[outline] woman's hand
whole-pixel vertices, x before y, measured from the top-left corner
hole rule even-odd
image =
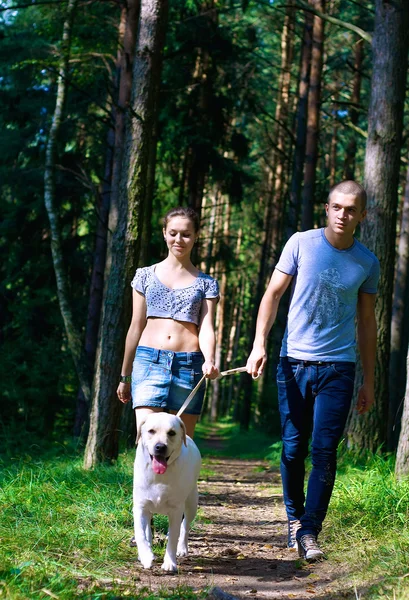
[[[212,379],[216,379],[219,375],[219,371],[213,362],[209,361],[205,361],[202,366],[202,371],[204,375],[206,375],[207,378]]]
[[[117,390],[117,395],[120,401],[125,404],[129,402],[131,399],[131,384],[129,383],[119,383]]]

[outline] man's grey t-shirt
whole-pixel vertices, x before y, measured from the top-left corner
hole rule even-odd
[[[375,255],[355,239],[352,246],[344,250],[339,250],[332,246],[325,237],[324,228],[294,234],[285,245],[276,269],[286,274],[294,276],[286,330],[283,340],[280,355],[303,360],[342,361],[355,362],[356,358],[355,345],[355,319],[359,292],[376,294],[380,269],[379,262]]]

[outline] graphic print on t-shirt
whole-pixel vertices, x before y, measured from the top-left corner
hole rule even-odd
[[[308,323],[316,325],[320,329],[328,328],[339,323],[344,314],[345,308],[345,304],[341,301],[340,292],[346,291],[346,287],[340,282],[341,279],[339,271],[335,268],[330,268],[318,274],[316,287],[307,306]]]

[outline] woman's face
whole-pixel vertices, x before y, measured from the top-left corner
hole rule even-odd
[[[164,238],[170,253],[179,258],[190,256],[193,246],[196,241],[199,233],[195,231],[194,225],[191,219],[181,216],[174,216],[169,220],[165,229],[163,229]]]

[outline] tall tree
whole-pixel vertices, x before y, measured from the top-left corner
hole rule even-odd
[[[352,125],[356,127],[358,123],[359,115],[359,108],[361,96],[362,73],[364,50],[364,41],[360,39],[354,44],[354,72],[352,88],[350,118]],[[349,180],[354,180],[355,166],[357,144],[357,136],[355,130],[351,135],[345,152],[344,167],[344,179]]]
[[[224,206],[221,202],[218,218],[219,223],[218,227],[220,240],[219,260],[217,264],[215,273],[219,280],[220,290],[220,298],[217,308],[215,330],[216,328],[216,343],[215,364],[218,369],[222,371],[223,345],[223,337],[225,329],[226,313],[227,305],[226,301],[227,289],[227,275],[226,271],[227,267],[226,262],[222,257],[226,257],[226,251],[228,248],[228,242],[231,212],[231,207],[228,198]],[[212,382],[212,388],[210,412],[210,419],[214,422],[220,413],[220,379],[217,379]]]
[[[295,146],[294,150],[289,195],[289,202],[286,232],[287,239],[297,231],[301,204],[301,195],[304,167],[306,143],[308,104],[308,95],[311,64],[312,38],[313,17],[311,13],[307,12],[305,16],[305,21],[299,72],[298,97],[298,102],[295,120]]]
[[[407,377],[406,360],[409,338],[409,207],[409,168],[408,166],[406,183],[402,206],[397,262],[396,266],[393,298],[391,332],[391,346],[389,388],[390,394],[388,428],[388,446],[389,450],[395,450],[399,437],[400,426],[403,400],[405,396],[405,386]]]
[[[318,157],[318,145],[320,114],[322,69],[323,65],[324,20],[314,14],[313,25],[312,42],[311,65],[308,98],[307,127],[305,158],[305,162],[304,183],[302,195],[302,215],[301,224],[303,231],[312,228],[314,223],[314,203],[315,191],[316,169]],[[310,0],[314,9],[324,12],[325,5],[324,0]]]
[[[149,169],[149,160],[152,156],[150,143],[157,116],[155,109],[158,105],[154,96],[158,91],[158,81],[160,77],[168,8],[166,0],[143,0],[141,4],[137,44],[133,69],[132,95],[130,109],[127,114],[126,133],[118,199],[118,204],[113,204],[110,214],[109,228],[112,235],[106,270],[106,286],[95,372],[89,434],[84,457],[84,468],[91,468],[101,461],[116,459],[118,452],[120,405],[115,393],[117,386],[127,325],[130,315],[130,298],[129,283],[138,260],[141,228]]]
[[[409,376],[406,382],[406,387],[403,412],[402,416],[401,427],[397,452],[395,468],[395,472],[398,477],[408,476],[409,472]],[[406,369],[409,373],[409,350],[407,356]]]
[[[112,84],[112,98],[110,98],[111,118],[107,139],[104,176],[97,211],[97,223],[95,235],[95,244],[93,265],[92,269],[85,339],[85,354],[90,372],[94,364],[97,348],[99,327],[103,296],[104,276],[108,237],[108,223],[111,200],[111,196],[116,206],[118,197],[119,181],[118,177],[120,170],[125,129],[124,125],[126,112],[129,108],[132,85],[132,71],[140,4],[140,0],[128,0],[127,4],[122,9],[120,14],[118,49]],[[74,432],[74,436],[86,435],[90,409],[90,397],[87,402],[81,389],[78,397]]]
[[[274,136],[275,144],[271,151],[271,159],[264,176],[266,189],[264,196],[263,236],[260,251],[260,258],[249,332],[249,353],[251,350],[255,333],[259,305],[274,264],[278,249],[282,243],[283,225],[285,179],[288,171],[286,161],[290,153],[289,133],[289,115],[291,72],[294,50],[294,31],[295,19],[294,8],[290,6],[286,9],[281,36],[281,66],[274,118]],[[249,429],[251,414],[251,409],[255,387],[250,377],[242,377],[242,383],[244,400],[241,415],[241,426],[245,429]],[[267,377],[267,368],[263,377]]]
[[[69,0],[63,29],[57,85],[56,103],[48,138],[46,149],[44,177],[44,200],[50,223],[51,241],[51,248],[61,314],[63,319],[69,346],[84,396],[87,402],[91,394],[91,373],[84,357],[83,342],[81,329],[75,322],[70,299],[68,275],[66,270],[62,247],[62,241],[56,192],[56,165],[58,140],[62,123],[64,107],[66,100],[69,76],[69,65],[73,22],[78,0]]]
[[[373,59],[373,68],[368,125],[368,135],[365,159],[365,185],[368,196],[368,215],[362,226],[362,242],[377,255],[381,262],[381,273],[376,308],[378,331],[375,389],[375,403],[370,412],[360,417],[352,411],[348,429],[349,444],[357,448],[376,449],[386,441],[389,389],[390,329],[393,283],[400,158],[408,51],[409,3],[405,0],[398,0],[392,3],[381,0],[376,0],[375,30],[372,43]],[[357,382],[362,377],[362,370],[357,368]]]

